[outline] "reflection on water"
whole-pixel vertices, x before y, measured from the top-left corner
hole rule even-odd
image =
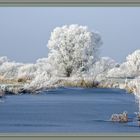
[[[140,132],[140,128],[138,126],[136,121],[134,112],[138,112],[138,105],[135,101],[135,97],[131,94],[126,93],[124,90],[116,89],[101,89],[67,88],[60,88],[44,92],[38,95],[23,95],[7,96],[4,100],[2,99],[0,103],[0,132],[94,132]],[[128,116],[131,122],[127,123],[116,123],[109,120],[111,115],[114,113],[120,113],[126,110],[128,112]]]

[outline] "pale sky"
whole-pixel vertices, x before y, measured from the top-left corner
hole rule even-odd
[[[6,56],[12,60],[19,62],[35,62],[37,58],[47,57],[48,50],[46,45],[49,39],[51,31],[58,26],[74,24],[84,25],[88,26],[91,31],[96,31],[100,32],[101,36],[102,36],[103,44],[100,49],[101,53],[99,54],[102,56],[108,56],[114,59],[118,62],[125,61],[125,57],[130,53],[131,53],[135,50],[140,48],[140,8],[138,7],[94,7],[34,7],[0,7],[0,56]]]

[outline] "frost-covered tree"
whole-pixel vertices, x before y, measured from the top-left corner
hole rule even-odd
[[[10,62],[6,62],[4,63],[0,66],[0,76],[1,76],[6,79],[15,79],[17,77],[19,68],[21,68],[19,67],[23,65],[20,63]]]
[[[112,59],[108,57],[101,57],[103,58],[99,58],[101,59],[95,63],[96,72],[94,73],[100,74],[104,73],[111,69],[111,68],[115,67],[116,63],[115,60]]]
[[[84,26],[75,25],[71,25],[69,26],[65,25],[65,26],[55,28],[51,34],[51,36],[47,46],[50,50],[48,57],[49,61],[54,67],[58,72],[59,76],[61,74],[67,76],[67,77],[71,76],[71,74],[75,73],[78,71],[82,72],[83,71],[88,71],[90,66],[94,64],[98,59],[98,50],[100,46],[102,43],[100,35],[96,32],[93,32],[89,31],[88,27]]]
[[[0,57],[0,79],[7,80],[5,79],[10,80],[16,80],[16,78],[17,78],[20,67],[21,67],[25,64],[15,62],[10,60],[5,56],[1,56],[3,57]]]
[[[90,68],[89,75],[91,75],[96,81],[96,77],[99,81],[99,78],[101,80],[105,78],[108,71],[116,66],[118,64],[114,61],[116,60],[114,60],[109,57],[102,57]]]
[[[35,64],[26,64],[22,66],[21,66],[18,71],[18,77],[16,78],[24,80],[29,80],[33,79],[36,75],[37,67]]]
[[[128,68],[129,72],[133,78],[134,75],[134,77],[139,76],[140,76],[140,50],[137,50],[135,51],[131,54],[127,56],[126,60],[127,60],[126,64]]]
[[[135,51],[131,54],[126,57],[126,62],[122,63],[119,67],[111,69],[108,73],[108,77],[112,77],[125,78],[127,77],[132,78],[139,76],[140,76],[140,50],[137,50]]]
[[[47,77],[50,78],[54,76],[57,76],[57,71],[58,70],[54,69],[54,67],[51,62],[50,62],[48,58],[41,58],[36,61],[37,71],[38,75],[40,73],[41,75],[42,72],[46,72]]]

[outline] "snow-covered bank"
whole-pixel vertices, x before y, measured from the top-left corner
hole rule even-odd
[[[37,78],[37,79],[29,83],[23,82],[15,82],[14,80],[13,84],[11,81],[6,83],[0,84],[0,91],[4,92],[6,94],[15,94],[28,93],[35,94],[42,91],[43,90],[47,90],[52,88],[65,87],[75,87],[92,88],[118,88],[125,89],[129,92],[134,93],[136,94],[135,86],[129,84],[133,81],[127,82],[126,83],[126,79],[106,78],[103,79],[105,80],[98,81],[94,81],[94,79],[89,77],[76,77],[78,78],[72,77],[61,77],[53,78],[49,80],[45,80],[45,76],[44,78],[44,80],[42,76],[41,81]]]

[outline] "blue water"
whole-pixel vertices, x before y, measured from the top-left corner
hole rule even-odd
[[[140,132],[140,127],[137,126],[136,122],[122,123],[114,123],[109,121],[110,117],[113,113],[120,113],[126,110],[129,114],[129,118],[134,118],[134,112],[138,112],[138,105],[135,101],[134,95],[126,93],[124,90],[116,89],[103,89],[97,88],[93,89],[75,88],[60,88],[54,89],[49,91],[43,92],[37,95],[8,95],[4,100],[0,102],[0,132],[57,132],[55,133],[64,132],[62,133],[69,132],[82,132],[80,133],[86,132],[90,133],[99,132]]]

